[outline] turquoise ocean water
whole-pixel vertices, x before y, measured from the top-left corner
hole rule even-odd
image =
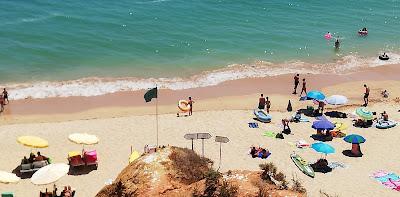
[[[81,1],[63,0],[34,0],[30,1],[14,0],[1,0],[0,7],[0,82],[20,90],[20,95],[15,98],[31,96],[35,97],[58,96],[58,92],[49,89],[41,95],[32,95],[35,86],[48,87],[41,82],[45,81],[55,86],[56,81],[73,80],[90,77],[115,78],[129,78],[121,89],[135,89],[135,82],[139,89],[158,80],[171,82],[175,79],[183,83],[184,79],[202,72],[229,68],[229,65],[241,64],[233,72],[236,78],[240,78],[238,72],[246,71],[247,66],[254,65],[275,68],[270,72],[284,73],[286,62],[301,62],[301,69],[306,70],[308,64],[312,70],[333,65],[340,70],[340,66],[351,66],[355,61],[364,60],[385,51],[396,54],[400,51],[400,0],[348,0],[326,1],[294,0],[239,0],[235,1],[213,0],[120,0],[116,1],[92,0]],[[328,31],[341,39],[342,43],[339,51],[334,51],[332,41],[325,40],[323,36]],[[209,75],[199,81],[201,87],[206,85],[206,81],[224,77],[227,73],[220,75]],[[369,29],[369,35],[365,37],[358,36],[356,31],[364,26]],[[98,83],[99,92],[107,90]],[[296,70],[296,66],[292,66],[287,72]],[[321,68],[321,71],[333,69]],[[145,81],[151,77],[153,81]],[[245,77],[251,77],[248,72]],[[172,86],[178,88],[179,84]]]

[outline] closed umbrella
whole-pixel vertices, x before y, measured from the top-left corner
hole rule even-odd
[[[62,163],[56,163],[54,164],[50,164],[46,166],[41,168],[33,174],[31,178],[31,182],[36,185],[44,185],[56,182],[56,181],[67,174],[69,170],[69,165]]]
[[[39,137],[33,136],[22,136],[17,138],[17,142],[24,145],[25,146],[33,148],[44,148],[48,147],[48,142],[45,140]]]
[[[326,120],[322,120],[314,121],[312,127],[313,128],[317,130],[331,130],[335,128],[335,125],[331,122],[325,119]]]
[[[327,98],[326,97],[326,101],[328,104],[335,105],[342,105],[347,103],[348,101],[347,97],[346,97],[342,95],[333,95],[331,96]]]
[[[372,112],[370,112],[367,108],[363,107],[358,108],[356,110],[356,114],[360,117],[366,120],[371,120],[373,119],[373,115]]]
[[[307,97],[308,99],[323,100],[325,99],[325,96],[322,92],[318,91],[311,91],[307,93]]]
[[[316,151],[320,153],[326,154],[330,154],[335,152],[335,149],[331,146],[328,144],[321,142],[317,142],[319,143],[315,143],[311,145],[311,149],[312,148]]]
[[[0,183],[15,183],[19,181],[21,179],[15,174],[3,171],[0,171]]]

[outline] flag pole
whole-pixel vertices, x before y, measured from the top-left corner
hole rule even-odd
[[[156,136],[157,140],[156,138],[157,144],[156,142],[158,148],[158,88],[156,84],[157,95],[156,102],[156,133],[157,131]]]

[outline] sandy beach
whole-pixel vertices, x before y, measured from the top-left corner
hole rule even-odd
[[[292,75],[275,76],[277,77],[246,79],[226,82],[216,86],[176,91],[161,90],[159,96],[159,143],[165,145],[171,145],[190,148],[190,142],[183,138],[184,134],[196,132],[208,132],[213,136],[219,135],[228,137],[231,141],[223,146],[221,171],[237,169],[246,170],[258,170],[258,164],[266,162],[274,162],[281,171],[289,178],[293,176],[300,178],[307,190],[308,196],[320,196],[320,190],[332,195],[346,196],[398,196],[398,192],[386,188],[369,176],[375,171],[383,170],[400,173],[398,166],[400,154],[395,148],[400,138],[399,127],[385,130],[358,128],[351,126],[351,118],[330,120],[343,122],[350,126],[344,133],[363,135],[367,141],[361,145],[364,156],[360,158],[351,158],[343,155],[341,151],[350,149],[351,145],[339,137],[328,143],[336,149],[336,153],[327,156],[328,162],[342,162],[347,168],[338,168],[327,174],[317,173],[314,179],[307,177],[294,165],[289,156],[294,150],[312,163],[322,156],[311,149],[297,149],[293,144],[298,140],[303,139],[310,143],[314,142],[310,135],[315,134],[315,130],[311,128],[313,117],[309,123],[291,123],[292,135],[286,135],[284,140],[266,137],[262,135],[265,131],[281,132],[280,123],[281,119],[290,117],[294,112],[286,112],[287,100],[291,100],[294,110],[304,108],[308,105],[312,105],[311,101],[300,102],[297,95],[292,95]],[[68,135],[77,132],[85,132],[97,135],[100,139],[99,144],[85,147],[88,149],[95,148],[99,155],[99,169],[86,174],[74,176],[69,175],[60,179],[56,184],[60,186],[70,185],[77,190],[77,196],[94,196],[110,179],[114,179],[127,164],[131,146],[142,153],[144,145],[156,143],[155,109],[154,102],[145,104],[142,90],[137,92],[121,92],[103,96],[38,99],[31,99],[12,101],[1,116],[0,136],[3,141],[0,145],[0,150],[3,160],[0,164],[0,170],[11,171],[18,166],[22,157],[29,154],[30,149],[15,142],[18,136],[27,135],[36,135],[49,141],[49,147],[39,150],[45,155],[51,157],[54,162],[67,162],[66,156],[69,151],[80,150],[81,146],[68,142]],[[327,95],[340,94],[349,97],[348,106],[336,107],[328,106],[326,110],[335,109],[350,113],[362,104],[363,86],[365,82],[371,89],[369,110],[379,113],[386,109],[392,120],[400,122],[399,102],[394,99],[400,96],[400,65],[389,65],[345,75],[307,75],[308,90],[320,90]],[[253,110],[256,106],[260,92],[269,97],[272,103],[271,112],[273,118],[271,123],[264,124],[260,123],[260,128],[250,129],[247,123],[254,122]],[[35,186],[27,178],[16,184],[0,184],[0,192],[11,191],[18,196],[36,196],[44,186]],[[195,100],[194,115],[189,117],[176,117],[176,101],[191,95]],[[266,147],[273,153],[267,160],[253,159],[246,153],[251,145]],[[205,140],[205,155],[213,160],[218,168],[219,146],[213,139]],[[201,155],[201,141],[195,141],[195,150]],[[385,89],[390,92],[389,98],[382,98],[380,92]]]

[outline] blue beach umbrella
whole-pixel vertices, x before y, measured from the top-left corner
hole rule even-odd
[[[313,91],[315,90],[308,92],[307,95],[307,99],[323,100],[325,99],[325,96],[322,92],[318,91]]]
[[[321,142],[317,142],[319,143],[315,143],[311,145],[311,149],[312,148],[316,151],[320,153],[329,154],[334,153],[335,151],[335,149],[331,146],[328,144]]]
[[[366,140],[365,138],[359,135],[355,134],[350,134],[352,135],[348,135],[344,138],[344,142],[345,141],[349,143],[356,144],[364,143]]]
[[[314,121],[312,127],[313,128],[317,130],[331,130],[335,128],[335,125],[331,122],[325,119],[321,119],[323,120]]]
[[[372,112],[370,112],[367,108],[363,107],[358,108],[356,110],[356,114],[362,118],[366,120],[371,120],[373,119],[373,115]]]

